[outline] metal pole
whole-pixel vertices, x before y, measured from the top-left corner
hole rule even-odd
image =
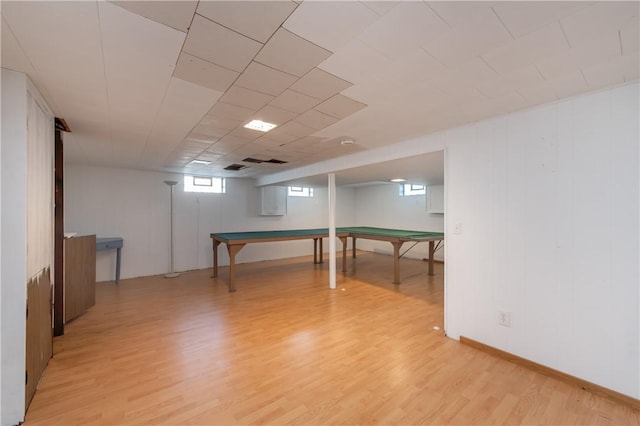
[[[181,273],[174,272],[173,257],[173,201],[174,187],[179,182],[175,181],[164,181],[164,183],[170,186],[170,269],[169,273],[164,275],[165,278],[171,278],[178,277]]]
[[[329,217],[329,276],[330,280],[329,285],[329,289],[336,289],[336,228],[335,223],[336,205],[336,198],[335,173],[328,173]]]

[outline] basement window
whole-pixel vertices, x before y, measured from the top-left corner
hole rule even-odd
[[[400,186],[399,195],[401,196],[424,195],[426,194],[426,185],[410,184],[401,184]]]
[[[289,186],[288,189],[288,196],[303,197],[313,197],[313,188],[309,187]]]
[[[216,177],[205,177],[189,175],[184,175],[184,192],[211,193],[226,193],[225,179]]]

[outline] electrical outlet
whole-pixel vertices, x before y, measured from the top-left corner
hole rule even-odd
[[[510,312],[504,311],[498,311],[498,324],[503,326],[510,327]]]
[[[454,225],[454,234],[462,234],[462,223],[459,222]]]

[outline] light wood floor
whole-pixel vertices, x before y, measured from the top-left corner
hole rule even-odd
[[[54,353],[26,417],[26,425],[121,424],[289,424],[312,425],[339,424],[607,424],[628,425],[640,423],[639,412],[463,345],[443,336],[443,265],[436,264],[436,277],[427,277],[425,262],[403,259],[401,263],[402,285],[393,287],[391,257],[361,252],[354,266],[351,259],[347,276],[338,273],[338,290],[328,291],[328,265],[312,265],[310,257],[238,265],[237,292],[229,295],[226,288],[227,267],[214,282],[208,270],[188,272],[177,278],[147,277],[97,285],[97,306],[67,326],[65,335],[54,340]]]

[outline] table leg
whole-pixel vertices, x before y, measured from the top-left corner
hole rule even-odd
[[[313,238],[314,253],[313,258],[313,263],[316,264],[318,263],[317,258],[317,250],[318,238]]]
[[[120,275],[121,255],[121,248],[119,247],[115,250],[117,250],[116,261],[116,279],[115,281],[117,285],[119,283]]]
[[[229,256],[229,285],[228,283],[229,292],[236,292],[235,285],[235,258],[237,253],[243,248],[245,244],[229,245],[228,243],[227,245]]]
[[[321,237],[319,240],[319,262],[317,263],[323,263],[323,240]]]
[[[403,243],[404,242],[392,242],[392,243],[394,250],[394,279],[393,284],[400,284],[399,264],[400,254],[400,249]]]
[[[435,242],[433,241],[429,241],[429,258],[428,275],[434,275],[434,262],[435,246]]]
[[[216,278],[218,275],[218,247],[220,243],[219,241],[213,240],[213,269],[212,278]]]
[[[356,237],[352,237],[352,258],[356,258]]]
[[[345,273],[347,272],[346,262],[347,244],[347,238],[349,238],[345,236],[343,237],[339,237],[340,240],[342,244],[342,272]]]

